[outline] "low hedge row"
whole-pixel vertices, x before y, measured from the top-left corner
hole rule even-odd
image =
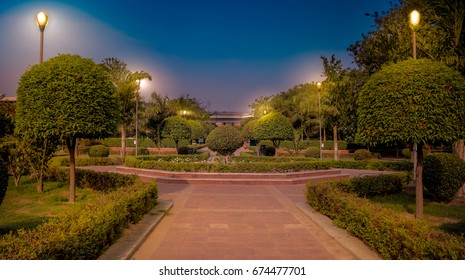
[[[330,183],[324,182],[308,182],[307,186],[306,195],[308,202],[313,208],[331,218],[336,225],[347,230],[370,246],[386,259],[465,259],[465,238],[453,236],[434,228],[424,220],[408,219],[394,211],[375,204],[364,198],[357,197],[356,195],[344,192]]]
[[[136,157],[136,159],[146,161],[156,161],[177,162],[199,162],[206,161],[209,156],[209,152],[205,152],[200,154],[184,155],[158,155],[144,156],[140,156]]]
[[[100,142],[104,145],[108,147],[121,147],[121,138],[105,138]],[[142,138],[144,139],[139,139],[139,147],[157,147],[154,141],[149,138]],[[134,140],[135,139],[130,138],[126,138],[126,147],[135,147]]]
[[[95,158],[87,157],[80,157],[76,158],[76,165],[79,166],[106,166],[121,165],[123,162],[121,158],[122,157],[111,156],[113,157],[93,157]],[[60,167],[61,166],[69,166],[69,158],[67,157],[62,157],[57,161]]]
[[[177,163],[162,161],[146,161],[131,157],[125,159],[125,166],[130,167],[161,170],[181,172],[213,172],[236,173],[267,173],[290,172],[295,172],[305,170],[312,170],[327,169],[329,168],[328,164],[319,161],[311,162],[269,162],[243,163],[225,164],[201,162],[177,162]]]
[[[76,169],[75,174],[76,186],[82,188],[87,188],[92,189],[98,191],[107,192],[112,191],[118,188],[125,187],[129,186],[135,183],[138,179],[138,175],[124,175],[117,173],[103,172],[99,172],[90,170],[80,169]],[[69,169],[63,168],[56,168],[49,171],[48,179],[51,180],[64,182],[69,180]]]
[[[308,158],[298,161],[284,160],[282,163],[279,157],[274,160],[268,158],[264,161],[247,161],[251,157],[241,156],[244,162],[238,162],[231,164],[227,164],[200,162],[170,162],[159,160],[143,160],[145,157],[139,158],[129,157],[125,159],[125,166],[130,167],[185,172],[214,172],[253,173],[260,172],[267,173],[290,172],[294,172],[306,170],[314,170],[334,168],[359,169],[381,170],[394,171],[411,171],[413,168],[411,162],[402,162],[398,161],[394,162],[386,161],[350,161],[316,160]]]
[[[304,140],[299,142],[299,147],[302,151],[303,150],[309,147],[315,147],[319,148],[319,140]],[[284,149],[294,150],[294,145],[293,141],[284,140],[286,141],[281,141],[280,144],[279,148]],[[333,150],[334,148],[334,141],[322,141],[323,147],[323,149],[328,150]],[[338,141],[338,148],[339,150],[343,150],[347,149],[347,142],[345,141]],[[263,145],[273,146],[272,141],[266,140],[258,142],[258,146]]]
[[[138,181],[134,184],[103,195],[93,202],[85,205],[79,209],[65,213],[58,217],[52,219],[34,229],[20,230],[15,234],[11,233],[0,237],[0,259],[9,260],[27,260],[31,259],[50,260],[96,259],[113,243],[120,237],[123,230],[130,223],[136,223],[146,213],[155,206],[157,202],[158,192],[156,183],[143,183]]]
[[[370,176],[356,177],[351,179],[345,180],[340,180],[332,183],[333,186],[345,192],[357,194],[360,197],[368,197],[381,196],[398,193],[402,192],[404,186],[408,185],[412,178],[411,173],[405,172],[403,173],[387,174],[383,174],[374,176]]]

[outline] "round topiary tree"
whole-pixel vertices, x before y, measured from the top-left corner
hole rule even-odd
[[[435,153],[437,154],[432,154],[425,157],[423,175],[423,181],[424,185],[438,202],[450,202],[455,196],[458,191],[463,185],[465,182],[465,162],[455,155],[446,153]]]
[[[88,153],[89,157],[108,157],[110,153],[110,152],[109,148],[103,145],[93,145],[95,146],[91,146]]]
[[[253,131],[253,136],[257,141],[268,140],[272,141],[274,148],[277,150],[281,141],[286,140],[292,140],[294,135],[291,121],[286,117],[280,113],[276,112],[272,112],[262,117],[255,123]]]
[[[205,139],[206,133],[205,126],[200,122],[196,120],[188,120],[188,123],[190,127],[191,131],[191,135],[190,140],[194,140],[198,142],[200,138],[201,139]]]
[[[58,142],[61,138],[67,144],[70,160],[70,202],[75,202],[75,156],[76,142],[78,138],[99,139],[114,135],[119,121],[119,107],[115,95],[115,87],[111,82],[109,74],[101,67],[88,58],[83,58],[78,55],[62,54],[42,63],[31,67],[21,76],[17,93],[17,104],[15,132],[23,138],[28,139],[35,139],[38,144],[51,148],[56,148],[47,142]]]
[[[438,142],[453,142],[464,137],[465,127],[465,80],[459,72],[441,63],[425,59],[404,61],[384,67],[378,72],[372,75],[362,88],[357,101],[358,109],[358,126],[357,141],[372,146],[377,144],[400,143],[412,144],[417,143],[418,156],[416,175],[416,211],[415,215],[419,218],[423,216],[423,184],[422,180],[423,160],[423,145]]]
[[[176,149],[177,151],[179,147],[179,141],[182,139],[191,139],[191,129],[186,119],[178,116],[171,117],[165,118],[162,133],[163,138],[174,140]]]
[[[226,156],[227,162],[229,162],[230,156],[239,148],[243,145],[244,141],[241,135],[241,131],[237,127],[227,126],[221,126],[216,128],[207,136],[206,140],[206,144],[208,148],[222,155]]]
[[[372,158],[372,153],[369,151],[365,149],[359,149],[355,151],[353,155],[354,156],[354,160],[367,160]]]

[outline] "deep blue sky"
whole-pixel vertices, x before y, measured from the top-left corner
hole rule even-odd
[[[86,0],[40,1],[0,0],[0,92],[11,96],[15,94],[19,78],[29,66],[39,62],[39,31],[34,19],[38,11],[43,10],[49,15],[49,23],[45,31],[44,60],[61,53],[75,53],[92,58],[99,63],[105,57],[116,57],[126,62],[132,71],[147,71],[154,79],[142,90],[144,97],[155,91],[173,98],[187,94],[200,100],[211,111],[249,111],[248,105],[261,95],[272,95],[301,83],[323,80],[320,56],[334,54],[343,60],[346,66],[351,66],[351,60],[346,50],[348,46],[361,38],[361,34],[373,29],[373,20],[364,13],[389,9],[389,0],[330,0],[324,1],[302,0],[236,0],[232,1],[210,0],[146,0],[135,1]]]

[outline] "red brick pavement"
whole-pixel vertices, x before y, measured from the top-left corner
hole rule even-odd
[[[297,259],[301,260],[354,259],[354,256],[331,237],[315,223],[300,211],[294,204],[305,201],[304,186],[225,186],[177,185],[159,184],[160,200],[173,200],[174,205],[170,212],[161,222],[133,256],[133,259],[194,260],[222,260],[281,259],[288,260]]]

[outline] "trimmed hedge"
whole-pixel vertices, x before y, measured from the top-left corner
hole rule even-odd
[[[146,161],[156,161],[177,162],[201,162],[206,161],[209,157],[209,152],[205,152],[200,154],[184,155],[160,155],[140,156],[136,157],[136,159]]]
[[[306,170],[316,170],[334,168],[359,169],[381,170],[392,171],[411,171],[414,165],[410,162],[396,161],[350,161],[318,160],[311,158],[291,158],[251,157],[246,156],[234,157],[237,162],[226,165],[217,163],[197,162],[186,163],[182,162],[182,158],[178,154],[179,160],[172,160],[172,162],[163,161],[162,159],[156,160],[147,160],[156,156],[144,157],[127,157],[125,160],[125,166],[130,167],[172,171],[195,172],[216,172],[251,173],[255,172],[272,173],[277,173],[294,172]]]
[[[103,172],[99,172],[90,170],[82,169],[75,169],[75,178],[77,187],[84,188],[92,189],[98,191],[107,192],[115,190],[117,188],[126,187],[135,183],[138,179],[138,175],[124,175],[117,173]],[[58,168],[49,172],[49,180],[60,181],[64,182],[69,180],[69,169],[63,168]]]
[[[120,237],[123,230],[130,223],[136,223],[140,218],[157,204],[158,192],[156,183],[143,183],[138,181],[134,184],[103,195],[94,202],[84,205],[79,209],[65,213],[44,223],[33,229],[19,230],[16,234],[10,233],[0,238],[0,259],[9,260],[30,260],[34,259],[45,260],[65,260],[96,259],[112,244]]]
[[[365,149],[359,149],[355,151],[353,155],[355,161],[356,160],[367,160],[371,159],[373,155],[372,154],[371,152]]]
[[[150,154],[148,149],[144,147],[138,147],[137,150],[138,156],[143,155],[148,155]],[[135,149],[130,152],[132,156],[136,156],[135,155],[136,150]]]
[[[300,150],[304,150],[309,147],[315,147],[319,149],[319,140],[304,140],[299,142],[299,148]],[[294,150],[294,145],[293,141],[286,140],[280,142],[279,148],[284,149],[290,150]],[[323,145],[324,145],[323,149],[326,150],[334,150],[334,142],[332,141],[322,141]],[[338,150],[346,150],[347,148],[347,142],[345,141],[338,141]],[[259,145],[264,145],[273,146],[272,141],[266,140],[262,141],[256,144]]]
[[[313,170],[328,169],[330,164],[317,161],[311,162],[307,161],[293,162],[266,162],[244,163],[225,164],[201,162],[177,162],[177,163],[162,161],[151,161],[136,159],[138,158],[129,157],[125,159],[125,166],[130,167],[182,172],[213,172],[236,173],[267,173],[290,172],[295,172],[305,170]]]
[[[368,197],[381,196],[398,193],[401,193],[404,185],[406,185],[412,180],[410,173],[397,173],[395,174],[383,174],[374,176],[370,176],[356,177],[349,180],[341,180],[334,183],[334,186],[338,188],[343,191],[353,193],[361,197]]]
[[[424,160],[423,179],[424,185],[434,197],[437,202],[450,202],[455,196],[465,182],[465,162],[453,154],[443,153],[427,155]]]
[[[333,220],[336,225],[347,230],[370,246],[386,259],[465,259],[465,238],[453,236],[434,228],[424,220],[412,219],[407,219],[399,213],[375,204],[365,198],[361,198],[349,193],[344,192],[337,188],[332,183],[324,182],[308,182],[306,192],[307,202],[316,210],[324,214]]]
[[[94,158],[108,157],[110,153],[109,148],[103,145],[95,145],[91,147],[90,148],[88,152],[89,157]]]
[[[106,138],[101,141],[103,145],[107,146],[108,147],[121,147],[121,138]],[[139,139],[139,147],[157,147],[154,141],[149,138],[141,138],[143,139]],[[126,138],[126,147],[135,147],[134,140],[135,139],[130,138]]]
[[[115,157],[111,156],[113,157],[101,158],[95,158],[79,157],[75,159],[76,161],[76,165],[79,166],[106,166],[119,165],[123,164],[121,157]],[[59,165],[62,166],[69,166],[69,158],[67,157],[62,157],[62,158],[58,160]]]

